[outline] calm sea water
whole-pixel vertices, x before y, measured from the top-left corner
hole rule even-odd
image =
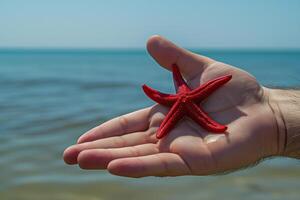
[[[151,105],[150,101],[144,95],[140,87],[143,83],[147,83],[158,89],[168,92],[173,90],[170,73],[161,68],[143,51],[37,51],[0,50],[0,200],[13,199],[120,199],[126,197],[130,199],[220,199],[300,199],[300,162],[288,159],[274,159],[263,162],[259,166],[224,176],[194,177],[129,179],[113,176],[103,171],[84,171],[75,166],[68,166],[63,163],[61,156],[64,148],[74,143],[81,134],[91,128],[115,116]],[[293,87],[300,86],[300,52],[258,52],[252,51],[244,52],[216,51],[204,52],[198,51],[205,55],[242,68],[255,75],[262,84],[273,86]]]

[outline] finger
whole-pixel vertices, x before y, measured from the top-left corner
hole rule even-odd
[[[214,62],[214,60],[207,57],[195,54],[189,51],[179,47],[174,44],[161,36],[155,35],[150,38],[147,43],[147,49],[151,56],[162,66],[171,71],[172,64],[177,64],[180,69],[181,73],[185,76],[186,79],[190,79],[197,74],[201,73],[206,67]]]
[[[172,176],[187,175],[192,173],[189,168],[184,161],[179,155],[171,153],[161,153],[157,154],[137,157],[116,159],[110,162],[107,167],[109,172],[116,175],[129,177],[133,177],[158,176]]]
[[[80,152],[81,152],[88,149],[99,149],[118,148],[132,146],[149,143],[155,143],[158,141],[153,133],[151,133],[155,130],[147,130],[149,131],[141,132],[137,132],[120,136],[118,136],[107,138],[97,140],[74,145],[66,149],[64,153],[64,159],[67,164],[76,164],[77,162],[77,158]]]
[[[115,118],[104,123],[92,129],[84,134],[78,139],[77,143],[82,143],[96,140],[100,139],[114,136],[118,136],[134,132],[146,130],[148,128],[149,124],[149,116],[150,108],[146,108]]]
[[[103,169],[107,168],[108,163],[115,159],[122,158],[133,157],[149,155],[158,153],[159,151],[156,144],[143,144],[141,145],[127,147],[111,149],[97,149],[85,150],[80,153],[77,160],[80,167],[84,169]]]

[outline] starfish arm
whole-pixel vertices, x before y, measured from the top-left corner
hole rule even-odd
[[[189,87],[183,78],[181,74],[177,65],[175,63],[172,67],[173,80],[174,82],[175,88],[178,88],[178,93],[185,92],[191,91]]]
[[[144,84],[142,87],[146,95],[154,101],[160,104],[167,106],[172,106],[176,100],[177,98],[177,96],[175,95],[162,93],[158,91],[151,88]]]
[[[175,125],[179,120],[183,117],[184,113],[181,107],[182,106],[180,101],[177,101],[172,107],[166,116],[158,129],[157,134],[156,132],[156,137],[159,139],[165,136]]]
[[[218,123],[213,120],[198,106],[194,103],[190,102],[186,107],[187,112],[188,116],[201,126],[208,131],[210,131],[216,133],[222,133],[226,131],[227,127]]]
[[[194,90],[193,90],[188,94],[191,99],[194,100],[198,101],[198,102],[204,99],[214,92],[216,90],[229,81],[232,77],[232,75],[225,75],[227,76],[222,76],[213,80],[210,81],[202,85]]]

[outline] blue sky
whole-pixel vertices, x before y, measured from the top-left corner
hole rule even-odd
[[[91,0],[25,0],[0,0],[0,47],[25,47],[48,48],[144,48],[147,38],[154,34],[160,34],[183,46],[191,48],[269,48],[274,49],[289,48],[300,48],[300,0],[274,0],[270,1],[256,0],[188,0],[184,1],[176,0]]]

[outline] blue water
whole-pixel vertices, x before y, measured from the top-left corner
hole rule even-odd
[[[61,157],[64,148],[74,143],[83,132],[113,117],[151,105],[153,103],[142,93],[141,84],[147,83],[157,89],[168,92],[173,91],[170,73],[158,66],[144,50],[122,50],[118,51],[92,50],[0,50],[0,195],[5,199],[52,199],[53,195],[60,195],[53,199],[93,199],[97,198],[112,199],[122,198],[123,195],[131,195],[132,199],[145,198],[144,193],[152,198],[154,193],[160,199],[168,199],[169,195],[161,188],[168,188],[173,191],[172,198],[182,199],[184,193],[191,199],[202,197],[206,199],[215,199],[225,195],[233,199],[245,198],[246,193],[249,198],[268,199],[281,199],[285,197],[296,200],[300,195],[299,189],[300,165],[298,161],[277,159],[265,162],[257,167],[221,177],[188,177],[160,179],[152,178],[137,180],[116,177],[102,171],[84,171],[75,166],[71,167],[64,164]],[[300,86],[300,52],[294,51],[287,52],[273,51],[202,51],[195,51],[243,69],[255,75],[260,83],[267,86],[296,87]],[[90,188],[85,191],[77,192],[86,186]],[[133,190],[132,185],[139,188]],[[202,190],[196,189],[201,186]]]

